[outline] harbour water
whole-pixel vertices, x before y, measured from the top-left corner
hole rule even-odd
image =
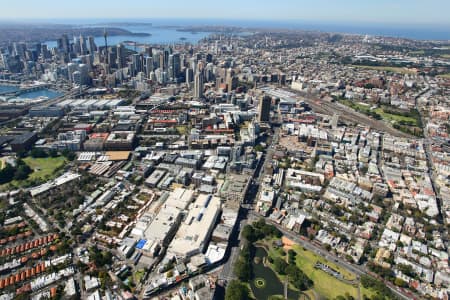
[[[47,99],[51,100],[61,96],[63,95],[59,92],[53,90],[47,89],[42,89],[40,90],[34,91],[20,94],[16,97],[8,99],[8,101],[12,102],[23,101],[34,101],[38,99]],[[19,87],[15,86],[4,85],[0,85],[0,94],[7,92],[14,92],[19,90]],[[0,100],[3,99],[3,96],[0,96]]]
[[[0,94],[8,92],[14,92],[18,90],[19,90],[19,88],[15,86],[4,85],[0,85]]]
[[[103,26],[107,29],[109,27],[118,27],[134,33],[147,33],[151,35],[147,36],[134,36],[130,35],[112,36],[108,36],[108,45],[113,46],[127,41],[139,44],[168,44],[166,45],[185,43],[195,44],[200,40],[211,34],[210,32],[184,32],[178,31],[174,28],[158,27],[148,25],[124,26],[113,26]],[[104,46],[105,42],[103,37],[95,37],[94,39],[97,46]],[[56,41],[49,41],[45,43],[50,48],[56,47]]]
[[[145,37],[123,36],[109,37],[111,45],[128,40],[145,43],[164,44],[179,43],[181,37],[186,38],[185,42],[195,43],[210,34],[210,32],[193,33],[187,32],[179,32],[176,27],[197,26],[235,26],[243,28],[268,28],[298,30],[316,31],[340,33],[347,33],[367,35],[375,35],[408,38],[422,40],[450,40],[450,31],[449,27],[444,25],[400,24],[375,23],[359,22],[335,22],[296,20],[248,20],[206,19],[76,19],[62,20],[54,19],[48,21],[57,24],[66,24],[95,27],[117,27],[134,32],[150,33],[152,36]],[[133,23],[146,23],[152,23],[152,26],[140,26],[130,25]],[[103,37],[98,37],[96,40],[97,45],[104,45]],[[54,41],[52,45],[57,45]]]

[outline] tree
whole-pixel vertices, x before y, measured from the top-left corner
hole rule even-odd
[[[396,278],[394,281],[394,284],[397,286],[402,287],[406,287],[408,285],[404,280],[400,278]]]
[[[39,148],[33,148],[30,153],[33,158],[44,158],[48,157],[48,153],[44,150]]]
[[[69,161],[73,161],[75,158],[76,157],[75,153],[67,149],[65,149],[60,153],[63,153],[61,154],[69,160]]]
[[[49,152],[50,157],[53,157],[54,158],[58,156],[58,151],[55,149],[50,149]]]
[[[257,240],[257,236],[256,236],[254,228],[250,225],[245,225],[242,231],[242,235],[246,240],[250,242],[254,242]]]
[[[274,259],[274,263],[273,263],[275,271],[281,275],[285,275],[286,273],[286,269],[288,265],[283,259],[277,257],[277,258]]]
[[[225,300],[245,300],[250,299],[250,292],[247,286],[236,280],[232,280],[228,285],[225,294]]]
[[[29,174],[33,172],[32,171],[31,169],[28,165],[24,164],[22,164],[18,166],[17,169],[14,174],[14,179],[17,180],[23,180],[27,179]]]
[[[294,264],[290,264],[285,268],[286,273],[289,277],[289,281],[298,289],[303,291],[308,289],[313,285],[313,281],[301,270],[295,265]]]
[[[8,183],[9,182],[13,179],[16,169],[12,166],[10,164],[6,163],[5,167],[1,170],[0,171],[0,184]]]
[[[251,276],[252,275],[250,262],[242,257],[239,257],[234,266],[234,272],[237,277],[242,281],[246,282],[250,280]]]

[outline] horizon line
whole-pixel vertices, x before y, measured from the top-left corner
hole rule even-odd
[[[248,19],[227,17],[211,18],[183,17],[139,17],[135,18],[119,17],[72,17],[66,18],[40,17],[14,18],[5,17],[0,19],[0,23],[19,23],[32,21],[36,21],[40,22],[45,21],[59,21],[94,20],[125,20],[131,23],[133,19],[137,21],[141,20],[145,20],[149,21],[154,20],[179,20],[216,21],[238,21],[242,22],[246,21],[250,22],[278,22],[278,24],[291,25],[307,22],[312,22],[311,26],[315,24],[342,25],[342,24],[349,25],[366,25],[387,26],[391,25],[402,26],[424,26],[428,27],[437,26],[445,26],[450,25],[450,23],[443,23],[417,22],[414,23],[410,22],[376,21],[372,20],[368,21],[362,20],[353,20],[349,21],[343,20],[304,19],[299,18],[285,19],[278,19],[260,18]]]

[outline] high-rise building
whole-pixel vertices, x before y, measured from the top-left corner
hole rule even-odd
[[[203,97],[203,83],[204,85],[203,79],[203,75],[201,72],[197,72],[194,79],[194,98],[198,99]]]
[[[117,47],[117,60],[118,68],[121,69],[126,67],[126,63],[125,48],[122,44],[118,44]]]
[[[89,36],[88,39],[88,50],[90,55],[93,55],[96,50],[96,47],[95,43],[94,38],[93,36]]]
[[[153,59],[152,57],[146,57],[145,60],[145,70],[147,78],[150,78],[150,73],[154,70]]]
[[[79,40],[80,54],[82,55],[86,55],[88,51],[87,44],[86,46],[86,41],[85,37],[84,37],[80,34]]]
[[[179,77],[179,76],[181,69],[181,62],[179,53],[176,53],[169,55],[169,76],[173,82],[174,81]]]
[[[64,52],[65,53],[69,53],[70,51],[70,46],[69,39],[67,35],[68,34],[63,34],[61,39],[62,41],[62,48]]]
[[[268,96],[264,96],[261,100],[259,104],[259,121],[262,122],[269,122],[270,120],[270,112],[272,99]]]
[[[186,84],[190,84],[193,80],[194,74],[193,70],[191,68],[187,68],[186,71],[185,80],[186,78]]]
[[[142,72],[143,66],[142,59],[142,55],[140,54],[133,54],[132,57],[133,68],[135,73],[132,75],[135,75],[140,72]]]

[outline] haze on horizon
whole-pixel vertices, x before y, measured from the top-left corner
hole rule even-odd
[[[259,0],[249,0],[245,1],[231,0],[220,2],[212,2],[205,0],[192,1],[178,0],[173,0],[169,2],[160,1],[156,2],[143,0],[122,1],[112,0],[79,0],[75,2],[57,2],[50,0],[25,0],[21,1],[4,1],[0,13],[0,21],[9,21],[29,19],[76,19],[85,18],[104,19],[165,18],[204,19],[274,20],[291,21],[300,20],[305,21],[374,23],[378,24],[389,23],[395,24],[450,25],[448,14],[450,10],[450,1],[444,0],[385,0],[373,1],[351,0],[285,0],[273,1],[266,3]]]

